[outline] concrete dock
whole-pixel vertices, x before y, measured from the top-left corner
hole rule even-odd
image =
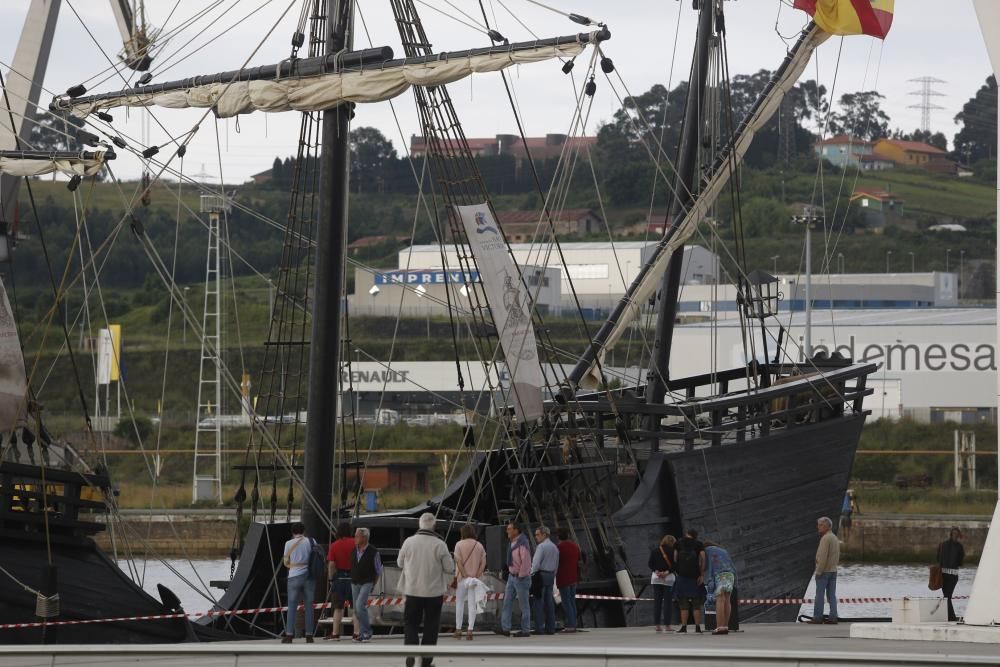
[[[919,642],[851,639],[849,625],[815,626],[800,624],[747,624],[744,631],[726,636],[659,634],[648,628],[600,629],[573,634],[513,639],[490,634],[477,634],[473,642],[443,634],[437,647],[417,650],[434,654],[437,667],[466,667],[488,665],[520,667],[542,663],[590,666],[620,667],[643,664],[684,665],[696,664],[716,667],[800,665],[856,666],[861,665],[1000,665],[1000,651],[997,644],[923,641]],[[378,636],[372,643],[334,642],[319,639],[309,646],[300,639],[288,646],[276,640],[152,646],[64,646],[0,647],[0,667],[51,667],[87,665],[144,665],[152,667],[208,666],[215,667],[242,667],[291,664],[297,667],[328,667],[332,664],[355,664],[370,667],[402,667],[405,656],[417,652],[405,647],[398,636]]]

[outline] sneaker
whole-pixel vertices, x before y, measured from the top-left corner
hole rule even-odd
[[[831,619],[825,619],[824,624],[834,625],[838,624],[838,620],[835,618]]]
[[[324,640],[334,641],[338,641],[339,642],[341,638],[340,635],[328,635],[324,637]]]
[[[663,632],[663,630],[662,626],[657,625],[656,627],[655,625],[655,632],[659,633]]]
[[[360,642],[362,641],[362,637],[359,635],[353,635],[352,637],[352,641],[361,643]]]
[[[695,632],[699,634],[703,633],[702,632],[702,630],[700,626],[696,625],[695,628]]]
[[[523,638],[530,637],[532,633],[521,631],[519,631],[510,636],[512,636],[516,638]]]
[[[502,636],[509,637],[511,636],[511,631],[509,630],[497,629],[496,628],[495,633]]]
[[[565,627],[567,628],[563,628],[560,632],[569,634],[570,633],[576,633],[577,629],[575,627],[571,628],[569,627]]]
[[[676,633],[687,633],[687,626],[685,625],[676,630]]]
[[[293,636],[289,635],[283,635],[281,642],[281,643],[285,644],[289,644],[293,642]]]
[[[368,643],[372,641],[373,636],[369,634],[370,635],[365,635],[361,637],[360,642],[364,643]]]
[[[311,635],[306,635],[305,638],[305,643],[310,644],[314,643],[314,637]]]

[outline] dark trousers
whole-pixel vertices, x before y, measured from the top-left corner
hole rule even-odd
[[[436,645],[439,633],[443,600],[442,596],[427,597],[405,596],[404,619],[405,645]],[[423,667],[429,667],[434,659],[430,656],[425,656],[422,660]],[[422,641],[418,629],[423,625],[423,635]]]
[[[673,612],[672,595],[673,587],[655,584],[651,586],[654,592],[654,608],[653,612],[654,620],[654,625],[660,626],[662,621],[662,625],[670,626],[672,623],[672,610]]]
[[[942,574],[942,592],[944,597],[947,598],[948,616],[948,621],[956,621],[957,617],[955,614],[952,602],[952,597],[958,581],[958,575]]]

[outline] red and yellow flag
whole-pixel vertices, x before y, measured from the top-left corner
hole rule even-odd
[[[893,16],[894,0],[794,0],[794,8],[806,11],[823,30],[831,34],[844,35],[866,34],[884,39],[890,29]]]

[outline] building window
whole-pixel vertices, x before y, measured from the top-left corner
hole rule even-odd
[[[569,278],[574,280],[591,279],[604,279],[608,278],[609,272],[609,266],[606,264],[582,264],[578,265],[567,265],[564,270],[560,267],[564,274],[568,273]]]

